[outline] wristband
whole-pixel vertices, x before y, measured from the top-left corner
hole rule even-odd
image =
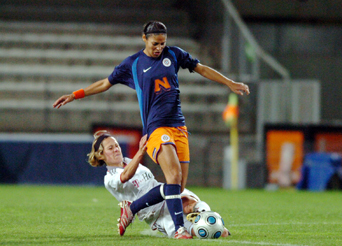
[[[85,94],[84,89],[79,89],[81,90],[74,91],[73,94],[75,98],[76,99],[80,99],[85,97]]]

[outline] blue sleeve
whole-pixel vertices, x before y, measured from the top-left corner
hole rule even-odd
[[[134,80],[133,82],[132,68],[128,60],[126,59],[119,65],[115,67],[113,72],[109,75],[108,79],[111,84],[114,85],[118,83],[126,85],[134,89],[135,89]]]
[[[177,58],[177,60],[178,66],[182,67],[184,69],[188,68],[190,72],[193,72],[194,69],[200,61],[197,59],[192,57],[189,53],[178,47],[171,47],[170,49],[174,52]]]

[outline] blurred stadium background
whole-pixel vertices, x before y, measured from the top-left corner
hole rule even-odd
[[[127,0],[68,1],[38,0],[2,0],[0,7],[0,129],[0,183],[20,183],[101,184],[104,169],[95,170],[86,164],[86,155],[90,150],[93,129],[105,127],[114,131],[121,141],[125,154],[130,154],[136,144],[136,135],[142,126],[135,92],[123,86],[116,86],[103,94],[78,101],[58,110],[51,108],[57,98],[108,76],[123,59],[143,48],[141,37],[142,24],[152,19],[163,21],[168,28],[168,45],[177,45],[234,80],[248,82],[252,95],[239,98],[239,144],[240,188],[263,188],[268,183],[279,184],[277,173],[282,163],[290,163],[290,172],[287,164],[283,164],[285,175],[290,176],[290,186],[297,184],[306,154],[313,152],[342,153],[342,103],[340,99],[342,88],[340,81],[342,74],[342,1],[332,0],[285,1],[281,0],[247,1],[239,0],[167,0]],[[183,112],[190,132],[191,169],[188,184],[193,185],[222,187],[227,177],[224,166],[229,164],[225,155],[225,148],[230,145],[230,133],[221,116],[228,99],[228,90],[217,84],[182,70],[179,74]],[[151,168],[159,180],[163,179],[160,169],[147,158],[145,164]],[[338,187],[341,178],[338,170],[334,187]]]

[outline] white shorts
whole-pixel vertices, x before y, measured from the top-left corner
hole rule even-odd
[[[175,227],[171,216],[168,209],[167,208],[166,201],[161,202],[153,206],[152,206],[145,209],[145,216],[140,218],[141,220],[144,219],[147,224],[149,224],[150,228],[154,231],[157,230],[169,237],[174,237],[175,231]],[[183,214],[184,224],[184,226],[189,233],[191,234],[191,229],[192,231],[193,224],[186,219],[186,214]],[[181,196],[185,195],[194,197],[196,200],[200,201],[199,197],[188,189],[184,189],[184,190],[181,194]]]
[[[167,208],[166,202],[164,202],[164,204],[162,208],[158,217],[153,220],[145,220],[150,226],[150,227],[153,231],[156,230],[160,231],[160,232],[169,237],[173,238],[175,234],[175,227],[171,216],[168,209]],[[192,228],[193,224],[186,219],[186,215],[184,214],[183,213],[184,225],[184,226],[189,233],[191,233]]]

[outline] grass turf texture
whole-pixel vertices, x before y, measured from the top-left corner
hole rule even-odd
[[[202,200],[207,201],[213,210],[219,212],[224,219],[226,225],[231,232],[232,236],[215,240],[176,240],[163,237],[161,233],[154,235],[149,234],[149,227],[143,222],[136,220],[133,225],[128,228],[124,237],[120,237],[117,233],[116,220],[120,214],[116,199],[109,194],[104,187],[55,186],[0,185],[0,245],[144,245],[148,246],[157,245],[296,245],[342,245],[342,192],[328,192],[318,193],[289,190],[270,192],[259,190],[231,191],[215,188],[190,187]]]

